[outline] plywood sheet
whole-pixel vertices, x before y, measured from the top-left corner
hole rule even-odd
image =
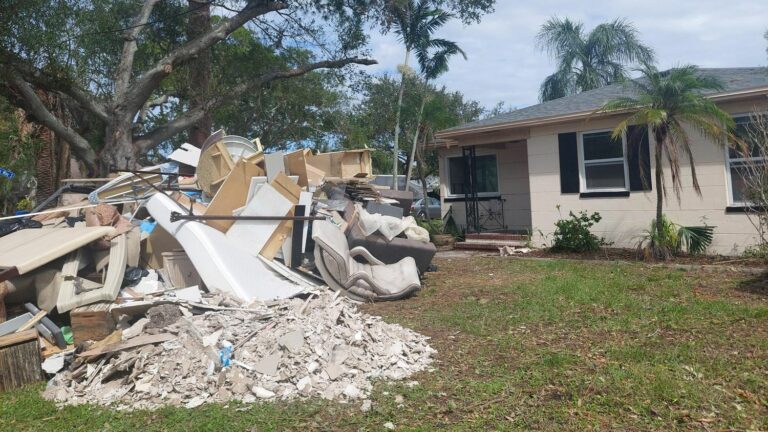
[[[79,248],[105,236],[114,235],[117,229],[111,227],[76,227],[69,228],[29,229],[21,230],[0,238],[0,267],[17,267],[19,274],[24,274]]]

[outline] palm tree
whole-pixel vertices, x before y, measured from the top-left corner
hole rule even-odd
[[[556,72],[546,78],[540,89],[540,100],[547,101],[601,87],[627,78],[627,64],[638,63],[652,63],[654,56],[653,51],[640,42],[637,31],[632,24],[622,19],[617,19],[609,23],[600,24],[586,35],[583,23],[552,17],[542,26],[537,38],[540,47],[556,59],[558,64]]]
[[[408,65],[411,55],[414,51],[420,64],[426,64],[430,58],[429,50],[450,50],[456,47],[455,43],[442,39],[437,38],[433,39],[432,34],[445,24],[452,18],[451,14],[441,9],[431,7],[429,0],[406,0],[403,6],[393,8],[394,22],[393,20],[394,31],[400,41],[406,48],[404,64],[400,66],[401,79],[397,105],[393,155],[393,189],[397,189],[397,176],[401,111],[405,84],[405,78],[409,71]]]
[[[664,244],[663,198],[667,195],[662,163],[664,154],[669,167],[674,192],[679,202],[681,186],[680,159],[683,154],[689,162],[694,190],[701,197],[690,140],[686,126],[719,145],[724,145],[734,126],[733,118],[704,95],[705,91],[719,91],[723,89],[722,84],[715,78],[702,75],[696,66],[689,65],[662,72],[652,65],[645,63],[639,70],[643,76],[630,82],[635,91],[635,96],[617,98],[605,104],[599,112],[630,111],[630,115],[619,123],[613,131],[613,139],[620,139],[631,124],[648,125],[650,134],[654,139],[656,206],[655,233],[651,231],[650,250],[653,257],[659,259],[668,259],[671,255],[668,245]],[[641,173],[642,180],[647,183],[648,173]]]
[[[417,118],[416,127],[414,134],[406,177],[405,190],[408,190],[412,171],[412,166],[416,153],[416,148],[418,144],[419,133],[425,106],[429,98],[429,82],[435,79],[449,70],[448,62],[451,57],[459,54],[466,60],[466,54],[458,45],[453,42],[441,40],[439,44],[435,46],[436,51],[432,52],[429,48],[426,50],[421,50],[417,52],[417,58],[423,77],[423,94],[420,107]]]

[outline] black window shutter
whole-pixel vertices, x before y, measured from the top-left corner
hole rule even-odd
[[[630,191],[648,191],[652,190],[652,185],[648,128],[644,125],[635,125],[627,127],[627,138],[628,164]]]
[[[560,173],[561,193],[580,193],[580,184],[577,147],[577,135],[574,131],[573,133],[563,133],[558,135],[559,143],[559,155]]]

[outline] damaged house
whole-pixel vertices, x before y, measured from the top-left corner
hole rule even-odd
[[[567,217],[570,211],[599,212],[603,219],[592,231],[618,247],[634,247],[638,238],[655,217],[655,191],[640,179],[643,168],[653,178],[653,142],[649,142],[648,134],[627,134],[640,139],[624,138],[619,142],[611,139],[611,132],[626,115],[597,112],[607,101],[630,94],[632,88],[622,83],[608,86],[517,110],[494,117],[473,122],[439,132],[433,145],[439,151],[440,188],[443,214],[450,211],[457,223],[471,233],[505,233],[531,235],[535,244],[546,243],[559,219]],[[758,240],[756,231],[748,218],[740,167],[746,161],[731,152],[690,132],[702,197],[698,196],[692,186],[687,161],[680,162],[683,175],[680,202],[672,198],[665,204],[665,213],[674,221],[683,225],[711,225],[717,227],[710,251],[721,254],[738,254]],[[764,68],[723,68],[719,69],[700,69],[700,73],[719,79],[726,89],[707,95],[733,117],[738,125],[748,123],[752,114],[768,110],[768,71]]]

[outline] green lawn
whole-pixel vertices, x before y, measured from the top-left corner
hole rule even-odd
[[[392,422],[400,429],[582,430],[589,429],[654,430],[768,430],[768,289],[763,281],[736,275],[688,272],[630,264],[525,261],[497,258],[439,259],[440,271],[429,275],[426,289],[416,298],[394,303],[366,305],[364,309],[433,337],[433,345],[439,352],[435,371],[417,375],[418,386],[380,384],[375,391],[372,411],[363,414],[357,405],[343,405],[316,400],[289,404],[206,406],[192,410],[169,408],[152,412],[122,413],[96,407],[71,407],[59,410],[38,396],[41,386],[0,395],[0,430],[132,430],[153,431],[322,429],[327,430],[382,430],[385,422]]]

